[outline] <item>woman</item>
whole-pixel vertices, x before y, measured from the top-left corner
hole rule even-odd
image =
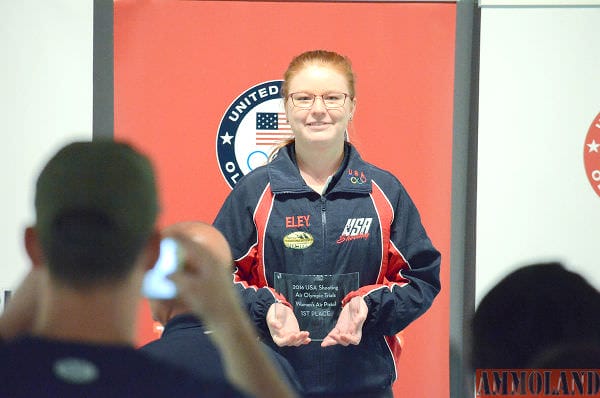
[[[284,76],[282,91],[286,115],[295,138],[277,148],[267,165],[254,170],[239,181],[223,205],[215,221],[215,226],[222,231],[231,245],[236,267],[234,276],[250,314],[268,342],[272,343],[294,365],[308,397],[392,397],[391,385],[396,378],[394,356],[400,348],[394,336],[429,308],[440,287],[439,277],[440,255],[427,236],[416,208],[402,185],[392,174],[362,160],[354,147],[346,141],[346,131],[356,109],[354,76],[349,59],[333,52],[317,50],[305,52],[292,60]]]

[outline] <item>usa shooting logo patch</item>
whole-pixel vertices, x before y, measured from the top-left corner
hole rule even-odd
[[[233,188],[240,178],[257,167],[266,164],[269,155],[274,147],[282,141],[292,136],[291,129],[285,115],[283,101],[280,95],[282,80],[273,80],[261,83],[250,88],[244,92],[232,102],[223,116],[218,129],[216,146],[217,158],[221,172],[229,186]]]

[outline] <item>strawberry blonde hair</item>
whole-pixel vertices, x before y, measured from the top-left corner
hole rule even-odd
[[[281,89],[281,93],[285,104],[287,104],[289,94],[289,83],[293,77],[297,75],[302,70],[307,67],[314,65],[329,67],[338,71],[345,77],[349,88],[349,96],[351,100],[355,98],[355,76],[352,67],[351,62],[347,57],[332,51],[322,50],[311,50],[300,54],[294,57],[289,64],[287,69],[284,74],[284,78]],[[269,160],[272,160],[277,152],[282,148],[294,142],[295,138],[290,138],[281,142],[274,148],[269,157]]]
[[[291,79],[306,67],[314,65],[329,67],[336,70],[346,77],[349,89],[349,96],[352,100],[355,95],[355,78],[350,60],[346,57],[335,52],[323,50],[312,50],[300,54],[293,58],[284,74],[284,80],[281,89],[281,95],[287,103],[289,92],[289,83]]]

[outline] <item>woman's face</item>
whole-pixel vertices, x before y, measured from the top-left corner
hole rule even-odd
[[[289,80],[289,94],[301,93],[308,94],[297,97],[301,100],[311,99],[311,95],[316,95],[314,102],[308,109],[297,107],[289,96],[286,100],[286,115],[297,142],[302,143],[331,145],[343,143],[346,129],[355,108],[355,100],[347,96],[344,103],[341,107],[326,107],[324,101],[332,102],[336,94],[349,94],[349,89],[345,75],[330,67],[317,65],[312,65],[303,69]],[[320,96],[325,94],[325,99]]]

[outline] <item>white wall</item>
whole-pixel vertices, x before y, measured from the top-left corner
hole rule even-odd
[[[477,212],[476,298],[477,302],[499,279],[518,266],[533,262],[552,260],[562,261],[570,268],[583,274],[600,289],[599,259],[597,250],[600,233],[600,199],[588,182],[583,161],[585,138],[590,126],[600,111],[600,7],[483,7],[481,11],[481,49]]]
[[[3,291],[14,288],[29,266],[22,242],[22,230],[34,220],[33,203],[34,183],[43,165],[58,148],[69,140],[92,140],[92,65],[93,43],[93,0],[0,0],[0,48],[2,60],[0,64],[0,116],[3,140],[0,173],[0,179],[3,183],[3,194],[0,198],[0,218],[2,222],[0,245],[2,256],[0,268],[0,312],[3,307]]]

